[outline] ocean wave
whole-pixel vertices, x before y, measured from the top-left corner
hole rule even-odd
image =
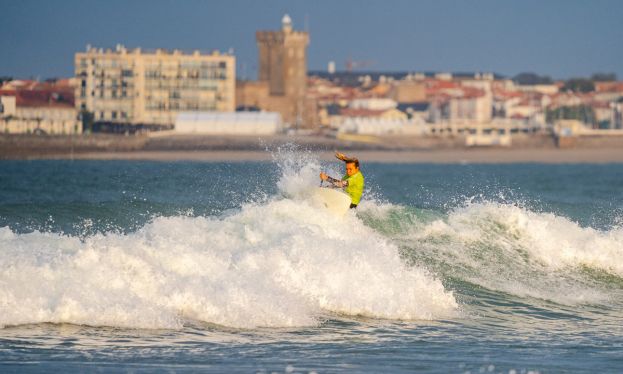
[[[246,205],[221,217],[158,217],[134,233],[100,233],[81,238],[54,233],[33,232],[28,234],[13,233],[8,227],[0,228],[0,326],[45,322],[147,328],[179,328],[188,319],[235,327],[250,328],[261,326],[297,326],[317,324],[327,312],[392,319],[438,319],[454,315],[458,307],[453,294],[423,268],[409,267],[402,261],[395,245],[365,225],[352,212],[344,217],[333,216],[303,199],[277,198],[267,203]]]
[[[411,263],[435,269],[438,276],[456,278],[491,289],[522,297],[535,297],[565,304],[600,303],[609,302],[612,289],[623,277],[623,229],[618,226],[605,231],[583,226],[566,218],[551,213],[535,212],[515,204],[486,202],[469,203],[443,214],[399,207],[380,213],[374,208],[366,210],[364,220],[400,245],[405,256]]]

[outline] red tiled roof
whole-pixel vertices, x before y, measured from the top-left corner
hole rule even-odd
[[[480,89],[472,87],[460,87],[463,92],[463,98],[469,98],[467,99],[477,98],[485,95],[484,91]]]
[[[594,108],[610,109],[610,102],[604,101],[594,101],[589,104]]]
[[[496,99],[506,99],[519,98],[525,96],[523,92],[517,91],[507,91],[498,89],[494,89],[493,92]]]
[[[16,96],[16,107],[61,107],[74,108],[74,90],[70,87],[65,87],[62,89],[52,89],[45,87],[41,87],[37,89],[18,89],[8,90],[6,89],[0,90],[1,95]],[[28,87],[32,87],[32,85],[28,85]]]
[[[597,92],[623,92],[623,81],[616,81],[614,82],[596,82],[595,84],[595,88]]]

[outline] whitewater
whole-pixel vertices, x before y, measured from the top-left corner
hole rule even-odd
[[[320,163],[313,153],[289,147],[274,152],[274,162],[239,164],[120,162],[4,162],[0,167],[0,360],[13,369],[33,360],[50,360],[49,349],[63,343],[70,325],[69,345],[50,369],[84,369],[83,362],[106,363],[112,368],[126,370],[129,361],[149,364],[163,370],[327,372],[341,371],[400,372],[422,366],[430,372],[572,372],[615,371],[622,367],[623,247],[621,166],[517,165],[513,171],[497,165],[420,165],[362,164],[367,186],[363,204],[343,216],[336,216],[310,199],[310,190],[318,186],[321,169],[336,177],[343,172],[339,163]],[[126,352],[116,358],[109,355],[116,345]]]

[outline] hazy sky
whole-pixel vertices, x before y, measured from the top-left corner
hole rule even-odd
[[[255,0],[200,1],[132,0],[0,0],[0,75],[43,78],[73,75],[73,55],[89,43],[96,47],[113,47],[118,43],[131,47],[226,51],[233,47],[237,59],[238,75],[254,79],[257,69],[257,50],[254,32],[259,29],[279,29],[282,16],[286,12],[292,17],[295,29],[308,28],[312,36],[308,52],[309,70],[326,70],[328,61],[335,60],[338,70],[343,70],[346,59],[374,61],[371,70],[403,71],[473,71],[494,72],[509,76],[528,71],[560,78],[588,76],[594,72],[614,72],[623,80],[623,0],[532,0],[510,1],[497,0],[431,1],[399,0],[370,1],[340,0]]]

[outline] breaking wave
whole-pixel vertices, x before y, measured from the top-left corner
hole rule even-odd
[[[134,233],[102,233],[81,237],[35,231],[27,234],[15,233],[6,227],[0,229],[0,326],[47,322],[144,328],[178,328],[190,320],[243,328],[315,325],[329,314],[357,315],[390,319],[439,319],[457,315],[458,305],[453,294],[423,267],[408,266],[402,259],[397,246],[364,223],[352,212],[343,217],[334,216],[310,203],[305,196],[305,189],[316,184],[320,165],[303,155],[295,160],[285,150],[278,162],[283,171],[279,184],[280,194],[266,202],[246,204],[219,217],[157,217]]]
[[[609,303],[613,290],[618,289],[623,282],[623,228],[615,227],[608,230],[599,230],[589,227],[583,227],[567,218],[548,213],[535,212],[514,204],[483,202],[467,204],[444,213],[411,210],[403,207],[371,207],[366,211],[367,224],[377,228],[401,247],[403,255],[411,264],[424,264],[445,279],[452,278],[521,297],[532,297],[569,305],[599,303]]]

